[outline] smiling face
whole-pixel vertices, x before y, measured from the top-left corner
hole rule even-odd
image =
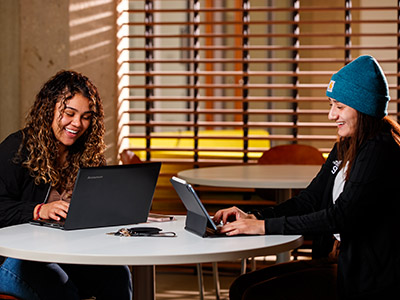
[[[66,147],[73,145],[84,133],[90,126],[93,113],[90,109],[89,104],[89,100],[81,94],[77,94],[70,99],[66,101],[64,111],[62,111],[63,107],[63,103],[61,101],[57,102],[54,112],[54,116],[52,124],[52,129],[57,140],[62,143],[60,151],[63,152],[68,148]]]
[[[342,137],[351,137],[355,132],[357,124],[357,111],[354,109],[344,104],[333,99],[329,98],[330,106],[330,110],[328,116],[329,120],[335,121],[338,127],[338,135]]]

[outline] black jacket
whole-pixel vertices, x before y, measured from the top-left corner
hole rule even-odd
[[[338,263],[338,278],[339,292],[343,298],[350,298],[373,294],[377,294],[400,285],[400,240],[398,236],[400,227],[400,148],[395,142],[389,132],[384,132],[368,141],[361,147],[351,170],[349,179],[345,183],[344,189],[334,205],[332,198],[332,192],[334,180],[338,172],[337,148],[335,144],[326,162],[308,187],[297,196],[273,208],[269,208],[261,212],[265,221],[266,234],[305,234],[314,236],[313,247],[313,258],[326,257],[332,248],[334,233],[340,233],[341,239],[341,245]]]
[[[29,222],[33,217],[33,210],[36,205],[44,201],[47,192],[49,188],[49,184],[34,185],[34,179],[26,168],[22,167],[21,163],[14,163],[15,154],[20,146],[22,141],[22,131],[19,131],[7,137],[0,145],[0,228],[2,227]]]

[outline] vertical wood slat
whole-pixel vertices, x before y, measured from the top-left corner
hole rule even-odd
[[[398,7],[397,12],[397,19],[400,21],[400,0],[398,0],[397,7]],[[400,62],[398,62],[397,65],[397,72],[400,73]],[[400,99],[400,90],[397,90],[396,96],[397,94],[397,99]],[[397,25],[397,33],[400,33],[400,22]],[[397,78],[397,86],[400,86],[400,78],[398,75]],[[397,40],[397,45],[400,46],[400,38],[398,35]],[[399,113],[400,109],[400,103],[398,103],[397,106],[397,110]],[[397,58],[400,58],[400,50],[398,50],[397,53]],[[399,122],[400,124],[400,116],[397,116],[397,122]]]
[[[195,12],[194,17],[195,22],[200,22],[200,11],[199,13],[200,5],[200,0],[195,0],[194,3]],[[199,72],[199,65],[197,61],[198,60],[200,59],[200,54],[198,50],[195,50],[194,53],[195,63],[194,68],[195,72]],[[194,166],[197,166],[197,162],[199,161],[199,156],[197,151],[195,151],[193,157]],[[196,24],[195,25],[194,29],[195,35],[196,35],[200,33],[200,25]],[[194,44],[195,48],[200,45],[200,41],[198,37],[196,37],[194,41]],[[195,139],[194,142],[194,150],[198,150],[199,146],[198,139]],[[194,137],[197,138],[198,136],[198,128],[197,126],[193,129],[194,135]],[[199,90],[195,87],[194,93],[194,98],[196,99],[199,95]],[[199,107],[198,101],[194,101],[194,111],[197,111]],[[193,117],[194,119],[194,123],[197,124],[198,122],[198,116],[196,113]],[[199,77],[195,77],[195,86],[199,83]]]
[[[297,22],[292,25],[292,29],[294,36],[292,39],[292,43],[294,47],[300,47],[300,42],[297,36],[300,34],[300,29],[299,25],[300,21],[300,15],[298,10],[300,7],[300,0],[292,0],[292,4],[295,10],[292,13],[293,22]],[[299,83],[299,78],[293,75],[292,80],[293,87],[297,87]],[[299,71],[299,67],[298,63],[292,63],[292,70],[295,74]],[[296,61],[299,57],[299,53],[298,50],[292,50],[292,56]],[[295,88],[292,91],[292,96],[295,100],[298,96],[299,91]],[[292,109],[294,112],[297,110],[298,106],[297,102],[292,102]],[[293,128],[292,133],[294,138],[296,138],[298,134],[297,128]],[[298,118],[295,114],[292,117],[292,122],[297,125]]]
[[[146,61],[145,68],[147,73],[151,73],[154,69],[154,52],[152,49],[154,46],[154,39],[151,37],[154,33],[154,29],[152,25],[146,25],[145,30],[146,36],[145,43],[146,49],[145,53]],[[145,9],[146,7],[146,12],[145,19],[146,23],[152,24],[154,20],[154,15],[150,12],[154,6],[153,0],[146,0]],[[147,87],[148,87],[145,91],[146,98],[151,99],[154,95],[154,90],[151,88],[154,84],[154,76],[146,76],[145,81]],[[146,102],[146,111],[150,111],[153,106],[151,102]],[[150,123],[152,119],[151,114],[146,114],[146,123]],[[146,160],[151,161],[151,152],[146,150]],[[152,130],[150,127],[146,127],[146,135],[150,136]],[[151,140],[147,138],[146,143],[146,148],[150,148],[151,144]]]
[[[242,55],[243,61],[242,66],[242,70],[243,74],[241,79],[243,83],[242,97],[243,99],[242,106],[243,114],[242,116],[243,124],[246,125],[248,124],[248,116],[246,113],[248,110],[248,104],[247,100],[249,95],[248,84],[249,78],[245,75],[249,70],[249,66],[248,62],[250,58],[249,51],[245,49],[249,47],[249,42],[248,35],[250,30],[249,26],[246,22],[251,22],[249,12],[245,9],[250,9],[250,2],[247,0],[243,0],[243,8],[242,19],[243,23],[242,28],[242,44],[244,49]],[[245,138],[243,142],[243,147],[244,153],[243,158],[243,162],[248,163],[248,155],[246,151],[249,147],[247,138],[249,134],[248,126],[243,128],[243,137]]]

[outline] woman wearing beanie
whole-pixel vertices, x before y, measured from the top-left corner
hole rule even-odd
[[[386,115],[389,98],[388,84],[381,68],[374,58],[368,55],[359,57],[333,75],[326,91],[330,105],[329,118],[338,125],[338,139],[330,153],[326,162],[308,187],[298,195],[277,206],[252,213],[246,213],[235,207],[218,211],[215,215],[216,222],[223,221],[222,231],[230,235],[243,234],[300,234],[313,236],[313,259],[308,261],[297,261],[275,265],[243,275],[236,279],[230,289],[230,299],[376,299],[377,297],[392,298],[393,293],[399,294],[400,286],[400,240],[397,236],[400,225],[400,205],[398,187],[400,180],[400,126]],[[232,222],[225,222],[233,216],[237,219]]]

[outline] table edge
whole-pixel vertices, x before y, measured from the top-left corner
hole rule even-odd
[[[282,244],[254,249],[219,253],[196,254],[180,255],[167,255],[147,257],[137,256],[133,257],[129,256],[112,256],[96,255],[52,254],[49,260],[49,253],[44,253],[29,251],[29,254],[25,251],[10,249],[4,247],[0,247],[0,253],[6,257],[12,257],[18,259],[29,260],[43,262],[65,263],[95,265],[133,265],[137,266],[144,265],[162,265],[177,264],[200,263],[223,261],[227,261],[256,256],[262,256],[273,255],[292,250],[302,245],[304,238],[300,235],[296,235],[297,238]]]

